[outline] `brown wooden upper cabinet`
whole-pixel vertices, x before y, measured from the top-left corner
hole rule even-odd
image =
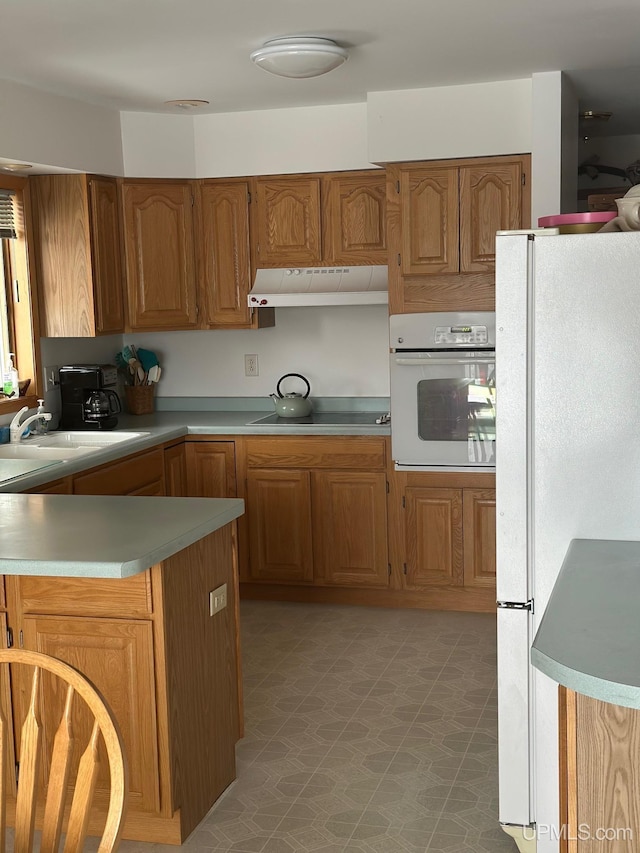
[[[495,267],[495,231],[520,228],[522,221],[522,191],[524,172],[522,161],[518,160],[506,163],[490,163],[483,161],[477,165],[441,167],[401,167],[399,193],[401,197],[402,221],[402,244],[401,267],[405,274],[434,274],[466,272],[491,272]]]
[[[387,264],[386,235],[386,197],[385,172],[379,169],[355,172],[259,177],[255,179],[254,233],[256,266],[263,267]]]
[[[125,325],[119,210],[116,179],[75,174],[35,176],[29,179],[32,201],[32,215],[35,249],[34,254],[40,297],[40,326],[42,335],[48,337],[86,337],[123,332]]]
[[[274,325],[274,309],[250,309],[247,299],[253,280],[250,243],[250,218],[249,214],[251,195],[250,178],[222,180],[206,180],[199,182],[196,207],[197,235],[196,245],[204,315],[201,319],[204,326],[211,328],[255,328]]]
[[[126,271],[130,330],[197,328],[198,322],[197,289],[194,235],[194,187],[192,181],[156,181],[123,179],[122,184],[122,200]]]

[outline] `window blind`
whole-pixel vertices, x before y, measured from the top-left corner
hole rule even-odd
[[[16,223],[14,207],[14,193],[9,191],[0,189],[0,238],[16,238]]]

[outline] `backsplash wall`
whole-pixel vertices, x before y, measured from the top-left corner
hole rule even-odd
[[[387,306],[347,306],[326,308],[276,308],[276,327],[258,330],[223,330],[137,334],[125,335],[125,341],[157,352],[163,371],[157,390],[158,396],[175,397],[187,396],[256,397],[274,392],[277,381],[284,373],[299,372],[309,378],[313,396],[389,396],[388,349],[389,348]],[[246,377],[244,371],[244,354],[258,355],[259,377]],[[302,390],[297,385],[290,390]]]

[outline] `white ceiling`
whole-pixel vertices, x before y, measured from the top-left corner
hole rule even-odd
[[[583,108],[612,110],[615,114],[604,133],[640,133],[640,112],[637,95],[640,90],[640,3],[636,0],[448,0],[438,3],[427,0],[176,0],[6,0],[2,5],[0,32],[0,79],[9,79],[52,92],[125,111],[176,112],[162,104],[165,100],[184,98],[209,100],[208,113],[364,101],[369,91],[431,87],[517,78],[552,70],[567,70],[577,86]],[[314,35],[332,38],[351,51],[348,63],[321,78],[297,80],[274,77],[251,64],[248,54],[270,38],[291,35]]]

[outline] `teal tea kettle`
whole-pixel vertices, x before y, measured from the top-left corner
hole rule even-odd
[[[312,407],[311,402],[308,398],[310,391],[310,385],[307,379],[302,375],[295,373],[290,373],[281,377],[277,384],[276,393],[270,395],[274,402],[276,413],[279,417],[290,418],[299,418],[308,416],[311,412]],[[296,377],[302,379],[306,385],[306,393],[302,395],[298,393],[289,393],[283,394],[280,389],[282,381],[289,377]]]

